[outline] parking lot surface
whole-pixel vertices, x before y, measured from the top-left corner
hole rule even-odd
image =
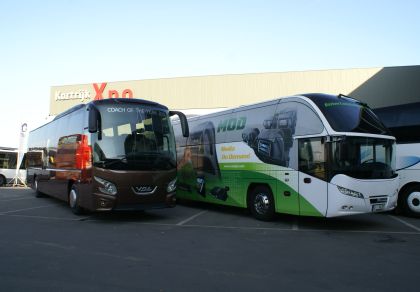
[[[95,213],[78,216],[74,215],[65,203],[49,197],[35,198],[34,191],[28,188],[0,188],[0,279],[2,291],[192,291],[271,291],[275,290],[348,291],[418,291],[418,264],[420,260],[420,219],[397,216],[391,213],[361,215],[328,219],[280,215],[272,222],[255,221],[245,210],[183,201],[175,208],[139,212]]]

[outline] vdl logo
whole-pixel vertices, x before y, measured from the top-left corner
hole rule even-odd
[[[228,131],[241,130],[245,128],[246,122],[246,117],[241,117],[237,118],[232,118],[220,121],[217,128],[217,132],[224,131],[222,132]]]
[[[156,191],[157,187],[158,186],[153,186],[147,185],[145,186],[136,186],[132,187],[132,191],[133,190],[135,194],[140,195],[148,195],[152,194]]]

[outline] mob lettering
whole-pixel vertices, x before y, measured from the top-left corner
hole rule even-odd
[[[237,118],[234,118],[223,120],[220,121],[218,125],[217,130],[218,133],[222,131],[223,132],[228,131],[241,130],[245,128],[246,122],[246,117],[241,117]]]

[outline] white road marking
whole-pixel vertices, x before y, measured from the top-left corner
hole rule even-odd
[[[364,230],[353,230],[331,229],[301,229],[295,230],[288,228],[265,227],[235,226],[228,226],[206,225],[184,225],[186,220],[191,220],[205,212],[203,211],[177,224],[171,223],[162,223],[140,222],[132,222],[133,224],[170,227],[191,228],[221,229],[238,230],[263,231],[286,232],[325,232],[348,233],[378,234],[388,234],[411,235],[420,235],[420,232],[408,231],[386,231]],[[32,216],[28,215],[6,214],[1,214],[0,212],[0,216],[32,218],[35,219],[58,220],[67,221],[82,221],[85,219],[89,219],[90,222],[103,221],[93,217],[79,218],[76,219],[72,218],[48,217],[44,216]]]
[[[48,204],[50,205],[46,205],[34,207],[21,209],[9,211],[4,212],[0,212],[0,215],[3,215],[17,212],[30,210],[42,208],[53,206],[56,206],[53,204]]]
[[[17,214],[4,214],[0,213],[0,216],[17,217],[27,218],[40,219],[54,220],[73,221],[83,221],[88,219],[91,217],[73,218],[56,217],[42,216],[27,215]]]
[[[13,201],[22,200],[33,199],[33,200],[38,198],[30,197],[22,197],[18,198],[10,199],[0,200],[0,202],[6,202]]]
[[[400,231],[386,231],[364,230],[353,230],[331,229],[299,229],[298,232],[325,232],[348,233],[353,233],[376,234],[391,234],[412,235],[420,235],[420,232]],[[290,231],[294,232],[296,231],[289,228],[260,227],[247,227],[225,226],[199,225],[183,225],[182,228],[188,228],[195,227],[199,228],[220,229],[245,230],[278,231]],[[170,226],[172,224],[157,224],[160,225]],[[143,224],[155,224],[153,223],[140,223]]]
[[[51,242],[38,241],[34,241],[35,244],[40,245],[46,246],[49,247],[53,247],[66,250],[72,250],[77,249],[73,246],[68,246],[55,243]]]
[[[83,253],[85,254],[99,256],[103,257],[104,256],[118,259],[123,260],[125,260],[137,262],[141,262],[145,261],[145,259],[134,256],[122,256],[115,254],[104,252],[91,252],[84,250]],[[55,248],[70,251],[78,250],[75,246],[71,246],[63,245],[58,243],[50,242],[39,241],[35,241],[32,243],[39,245]]]
[[[176,224],[177,226],[181,226],[190,221],[207,212],[209,211],[205,210],[203,211],[202,211],[182,221]]]
[[[420,235],[420,228],[401,219],[392,215],[387,216],[409,227],[415,231],[389,231],[367,230],[348,230],[326,229],[303,229],[299,228],[298,222],[297,218],[292,224],[292,227],[287,228],[267,227],[236,226],[210,225],[188,224],[187,223],[208,212],[208,210],[204,210],[177,223],[164,223],[142,222],[136,222],[136,224],[145,225],[165,226],[174,227],[176,226],[186,228],[196,228],[219,229],[241,230],[270,231],[278,231],[282,232],[285,231],[318,232],[356,233],[375,234],[391,234],[414,235]],[[56,204],[49,204],[40,206],[2,212],[0,212],[0,216],[17,217],[38,219],[70,221],[83,221],[89,219],[89,221],[102,221],[93,216],[72,218],[59,217],[41,216],[18,214],[12,214],[14,213],[31,210],[56,206]]]
[[[409,223],[398,217],[390,215],[388,215],[388,217],[392,218],[397,221],[398,221],[403,224],[417,231],[418,232],[420,232],[420,228]]]

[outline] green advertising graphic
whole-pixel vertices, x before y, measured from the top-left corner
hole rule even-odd
[[[275,202],[276,212],[298,215],[302,213],[309,214],[313,214],[313,216],[324,216],[301,195],[293,188],[285,182],[279,179],[282,174],[287,173],[295,177],[299,174],[296,170],[284,168],[280,170],[278,166],[261,163],[248,162],[239,162],[237,163],[219,163],[221,176],[219,177],[212,175],[201,175],[195,170],[191,162],[184,164],[179,170],[178,196],[181,198],[244,208],[247,208],[247,194],[250,183],[268,185],[272,191]],[[286,198],[283,193],[289,193]]]

